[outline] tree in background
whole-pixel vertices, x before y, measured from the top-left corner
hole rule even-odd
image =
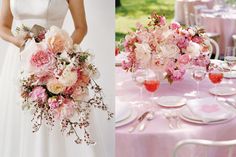
[[[116,2],[115,7],[116,5],[116,8],[121,6],[121,0],[117,0],[114,2]]]

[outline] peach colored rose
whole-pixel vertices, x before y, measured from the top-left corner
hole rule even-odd
[[[67,50],[68,50],[72,49],[73,45],[73,42],[71,38],[68,33],[63,30],[62,30],[55,26],[52,26],[49,31],[45,34],[45,39],[48,44],[48,45],[54,53],[64,52],[62,51]]]

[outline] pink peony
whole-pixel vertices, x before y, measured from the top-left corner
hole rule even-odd
[[[179,29],[181,26],[180,24],[176,22],[172,22],[170,26],[170,29],[175,30]]]
[[[49,63],[51,60],[51,56],[49,52],[48,51],[40,50],[38,51],[34,54],[32,56],[30,61],[31,65],[35,66],[36,67],[40,67],[44,65]]]
[[[36,87],[35,87],[29,95],[32,101],[36,101],[41,103],[45,103],[47,99],[46,89],[42,88],[44,87],[38,86]]]

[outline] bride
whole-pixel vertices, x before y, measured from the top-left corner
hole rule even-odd
[[[70,10],[73,20],[75,29],[71,36],[74,43],[80,44],[87,32],[87,26],[83,0],[2,0],[2,6],[0,16],[0,34],[1,38],[11,43],[12,44],[6,52],[6,55],[2,71],[0,77],[0,88],[1,86],[0,96],[0,157],[74,157],[78,156],[85,157],[105,157],[104,152],[104,148],[100,148],[99,144],[93,147],[89,147],[85,145],[78,145],[74,144],[73,140],[64,138],[59,128],[52,131],[48,130],[46,127],[42,127],[37,133],[32,133],[32,128],[30,116],[26,115],[21,109],[17,87],[18,78],[20,62],[20,49],[23,49],[27,41],[27,37],[16,37],[13,32],[17,26],[24,26],[31,27],[36,24],[37,24],[49,29],[52,24],[61,28],[68,10]]]

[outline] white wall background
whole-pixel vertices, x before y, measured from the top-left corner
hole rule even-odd
[[[82,48],[91,50],[96,55],[95,62],[99,69],[101,74],[101,78],[97,81],[100,83],[104,90],[106,101],[109,105],[113,112],[114,110],[114,95],[115,97],[114,88],[115,83],[114,80],[114,49],[115,33],[114,35],[115,29],[115,8],[114,4],[115,4],[114,0],[85,0],[85,7],[87,16],[88,28],[88,33],[83,43],[82,44]],[[102,157],[113,157],[114,151],[114,124],[112,121],[108,122],[106,120],[106,116],[101,113],[97,113],[95,117],[96,124],[100,124],[96,127],[98,132],[104,136],[103,144],[107,146],[106,150],[106,156]],[[7,50],[7,43],[0,39],[0,70],[1,70],[6,50]],[[71,17],[69,11],[63,28],[70,32],[73,30],[73,26]]]

